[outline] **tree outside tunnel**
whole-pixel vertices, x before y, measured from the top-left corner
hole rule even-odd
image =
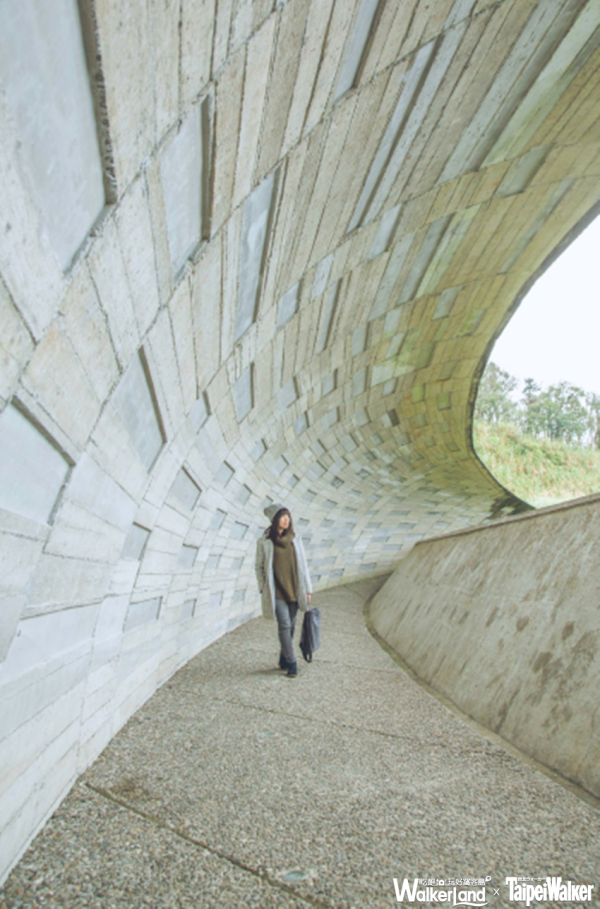
[[[600,396],[565,381],[543,387],[530,377],[525,380],[519,397],[517,392],[519,380],[490,360],[481,381],[474,412],[473,439],[475,448],[481,459],[506,488],[536,507],[553,504],[600,491]]]

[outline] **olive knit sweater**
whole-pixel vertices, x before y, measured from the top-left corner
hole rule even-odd
[[[275,581],[275,594],[277,599],[282,599],[286,602],[296,602],[298,598],[298,592],[296,557],[295,550],[292,542],[295,535],[293,531],[286,530],[281,536],[277,536],[273,543],[273,569]]]

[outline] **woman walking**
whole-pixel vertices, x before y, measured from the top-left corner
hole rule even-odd
[[[277,618],[280,646],[279,668],[287,671],[287,677],[297,677],[297,665],[292,642],[297,611],[306,611],[309,607],[312,589],[305,552],[301,539],[295,534],[290,512],[284,505],[269,505],[264,511],[271,524],[257,542],[255,567],[259,590],[261,594],[263,615],[267,618]]]

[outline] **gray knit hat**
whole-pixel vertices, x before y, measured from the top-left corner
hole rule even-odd
[[[286,507],[282,504],[272,504],[267,506],[264,510],[265,516],[272,522],[277,512]]]

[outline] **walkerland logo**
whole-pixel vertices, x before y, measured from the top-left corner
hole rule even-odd
[[[454,906],[487,906],[485,886],[474,890],[468,890],[460,889],[456,886],[443,888],[428,886],[418,890],[419,879],[415,878],[411,887],[408,879],[404,879],[400,889],[397,878],[393,878],[397,902],[409,902],[430,903],[447,902]]]
[[[576,885],[569,881],[563,882],[562,877],[546,877],[545,883],[531,884],[519,883],[518,877],[506,877],[506,883],[509,888],[509,900],[513,902],[525,902],[528,907],[534,899],[537,902],[583,902],[591,900],[594,885]]]

